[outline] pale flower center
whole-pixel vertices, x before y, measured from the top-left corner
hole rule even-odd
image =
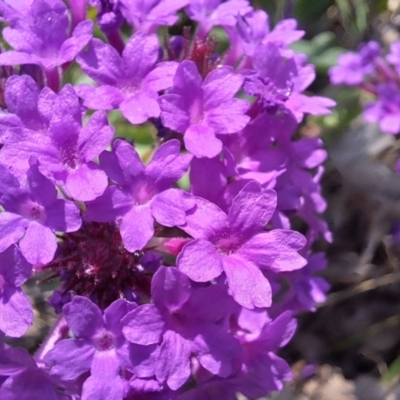
[[[240,235],[234,234],[228,230],[224,230],[215,238],[214,243],[216,247],[218,252],[223,255],[229,255],[233,253],[239,249],[241,245],[241,239]]]
[[[115,336],[112,332],[105,330],[99,333],[95,336],[93,340],[93,344],[96,350],[101,351],[107,351],[111,349],[115,348]]]
[[[20,214],[26,218],[32,221],[36,221],[40,223],[44,222],[46,218],[46,215],[44,207],[32,201],[29,201],[21,205]]]

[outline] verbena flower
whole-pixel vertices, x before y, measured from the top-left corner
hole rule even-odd
[[[95,88],[89,85],[82,85],[77,87],[77,92],[84,100],[84,105],[92,109],[100,109],[107,110],[115,108],[119,108],[125,117],[133,124],[139,124],[145,122],[152,117],[158,117],[160,113],[160,108],[157,101],[158,95],[157,93],[172,86],[172,79],[178,65],[174,62],[158,62],[160,49],[156,35],[147,36],[138,32],[130,38],[124,49],[121,57],[113,47],[97,39],[92,40],[87,51],[81,53],[77,60],[83,70],[98,83],[99,87]]]
[[[34,64],[40,65],[45,71],[52,71],[57,67],[73,60],[91,39],[93,26],[91,21],[83,21],[74,29],[71,35],[69,33],[69,25],[67,8],[63,2],[59,1],[34,0],[33,2],[26,5],[30,8],[23,17],[16,15],[10,17],[10,26],[3,29],[2,33],[5,40],[14,49],[0,54],[0,65],[11,65]]]
[[[248,308],[259,307],[269,307],[272,301],[270,288],[267,280],[258,268],[267,268],[277,271],[285,271],[301,268],[304,264],[304,260],[296,253],[305,243],[304,238],[296,232],[281,230],[263,231],[265,227],[271,218],[276,206],[276,197],[273,191],[262,191],[260,185],[255,182],[251,182],[246,185],[234,199],[228,215],[211,203],[204,201],[197,203],[197,207],[192,215],[188,214],[188,225],[181,227],[195,239],[184,246],[177,260],[178,268],[193,280],[199,282],[205,282],[217,278],[221,273],[225,272],[230,290],[235,300],[241,305]],[[197,264],[202,264],[202,268],[197,268]]]
[[[103,152],[100,157],[101,165],[108,174],[110,179],[117,184],[108,188],[103,196],[89,203],[86,218],[100,222],[107,222],[120,219],[120,231],[122,239],[127,250],[132,251],[141,250],[154,234],[154,220],[166,226],[180,226],[186,222],[186,211],[195,206],[195,201],[186,193],[181,190],[171,187],[186,171],[192,157],[188,155],[180,155],[180,143],[176,140],[172,140],[160,146],[149,164],[145,166],[132,146],[123,141],[117,140],[113,145],[114,152]]]
[[[219,68],[211,72],[203,81],[194,63],[190,61],[183,61],[178,68],[174,77],[174,86],[170,92],[160,97],[161,117],[163,124],[167,127],[183,134],[185,146],[195,157],[214,157],[222,151],[222,143],[215,134],[223,135],[237,132],[244,128],[250,119],[245,113],[248,108],[248,102],[233,97],[241,87],[244,79],[236,74],[229,67]]]
[[[19,242],[19,246],[24,257],[32,264],[44,264],[50,262],[53,258],[57,248],[55,232],[60,231],[69,232],[78,230],[82,226],[78,208],[72,202],[57,198],[57,191],[54,185],[40,173],[37,161],[32,161],[31,166],[27,173],[28,187],[12,187],[1,196],[0,203],[4,210],[0,215],[0,229],[2,233],[0,241],[0,251],[4,250],[12,244]]]

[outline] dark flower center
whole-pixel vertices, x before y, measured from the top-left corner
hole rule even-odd
[[[115,337],[113,333],[105,330],[96,335],[93,339],[93,344],[97,351],[106,351],[115,348]]]
[[[59,276],[63,283],[63,293],[72,290],[74,294],[85,296],[94,301],[103,309],[119,298],[124,298],[131,301],[135,300],[138,296],[148,296],[150,292],[150,286],[151,274],[147,273],[139,263],[139,259],[143,254],[139,252],[131,253],[124,248],[118,228],[115,224],[88,222],[79,231],[66,234],[59,245],[58,256],[44,268],[57,270],[54,276]]]

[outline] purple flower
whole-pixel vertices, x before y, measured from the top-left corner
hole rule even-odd
[[[193,20],[198,22],[199,26],[196,33],[198,37],[202,39],[205,38],[214,26],[235,26],[237,19],[237,17],[251,11],[252,9],[247,0],[229,0],[225,2],[221,2],[221,0],[190,0],[189,4],[186,8],[187,15]]]
[[[292,78],[293,86],[293,91],[285,104],[286,107],[295,115],[297,122],[301,122],[305,113],[313,115],[326,115],[331,113],[330,108],[335,106],[336,102],[328,98],[320,96],[307,96],[301,93],[308,88],[315,79],[315,69],[313,65],[309,64],[304,65],[305,63],[305,59],[297,58],[298,70],[297,74]]]
[[[121,217],[120,231],[122,239],[127,250],[132,251],[141,250],[154,234],[154,220],[165,226],[180,226],[186,222],[186,212],[195,206],[195,201],[189,194],[170,186],[184,175],[192,159],[191,155],[180,155],[180,143],[174,139],[163,144],[156,151],[150,163],[146,167],[142,162],[139,156],[133,147],[125,141],[117,140],[113,143],[113,152],[103,152],[100,156],[101,167],[108,173],[108,177],[118,185],[107,188],[103,196],[87,204],[88,208],[85,219],[101,222],[109,222]]]
[[[122,13],[127,20],[136,30],[146,34],[154,33],[160,25],[165,25],[170,26],[175,24],[178,19],[177,11],[186,6],[189,0],[141,0],[137,1],[125,0],[120,0],[122,4]]]
[[[272,391],[283,390],[283,381],[289,381],[292,377],[292,373],[290,367],[286,361],[276,355],[277,350],[287,344],[292,337],[297,327],[296,321],[292,317],[292,313],[288,311],[279,316],[275,320],[266,322],[259,333],[251,332],[245,329],[236,335],[241,342],[243,350],[242,365],[242,371],[234,378],[234,383],[240,388],[239,391],[249,398],[258,398],[267,395]],[[245,319],[238,318],[238,325],[245,323]]]
[[[379,123],[380,129],[384,132],[392,134],[396,134],[400,132],[400,92],[398,86],[393,82],[388,82],[390,83],[377,85],[377,100],[373,102],[366,104],[364,110],[364,117],[367,122],[374,123]]]
[[[101,30],[107,33],[115,30],[120,28],[124,21],[121,10],[121,0],[86,0],[90,5],[98,9],[97,18],[98,24]]]
[[[276,111],[278,107],[284,106],[285,103],[292,94],[294,83],[293,81],[298,72],[296,63],[294,58],[285,59],[281,54],[279,48],[273,43],[257,46],[256,53],[253,58],[253,65],[255,71],[249,71],[244,74],[245,78],[244,91],[250,95],[260,97],[264,107],[268,110]]]
[[[34,0],[30,6],[29,14],[22,18],[12,19],[9,27],[4,28],[2,32],[3,36],[7,43],[15,49],[0,54],[0,65],[33,64],[41,65],[45,70],[51,70],[65,63],[73,60],[79,52],[89,41],[92,36],[92,21],[85,21],[79,24],[74,30],[70,38],[68,34],[68,25],[69,25],[67,8],[62,1],[55,0],[51,1],[41,0]]]
[[[18,126],[33,130],[42,130],[48,123],[39,112],[38,107],[38,101],[40,92],[40,88],[34,80],[30,76],[26,75],[18,76],[14,75],[7,79],[5,89],[4,96],[7,109],[10,114],[6,115],[3,115],[0,121],[2,125],[7,121],[6,117],[18,120]]]
[[[297,22],[293,19],[288,19],[280,21],[271,32],[269,25],[269,16],[264,10],[256,10],[245,13],[240,13],[237,18],[237,24],[235,28],[226,27],[230,40],[230,49],[228,55],[228,63],[232,65],[242,57],[243,53],[250,58],[257,54],[256,48],[261,44],[272,43],[281,48],[285,48],[289,45],[302,37],[305,32],[300,30],[296,30],[297,26]]]
[[[278,304],[276,308],[282,311],[287,310],[291,310],[295,312],[304,311],[316,311],[316,304],[323,303],[326,299],[326,293],[330,287],[326,280],[321,277],[315,275],[316,272],[325,268],[327,262],[324,253],[317,253],[309,256],[307,265],[299,271],[290,272],[285,274],[285,277],[290,284],[290,288],[287,293],[285,293],[284,299]]]
[[[306,261],[296,252],[305,245],[305,238],[297,232],[279,229],[266,232],[264,228],[274,213],[276,206],[276,193],[271,190],[262,191],[261,186],[254,181],[247,184],[234,199],[228,215],[213,204],[198,198],[195,212],[187,215],[187,225],[181,227],[195,239],[185,245],[177,260],[178,268],[196,282],[205,282],[215,279],[225,271],[228,285],[234,299],[241,305],[248,308],[259,307],[269,307],[271,303],[271,290],[268,281],[263,275],[259,268],[264,268],[276,271],[290,271],[303,267]]]
[[[152,282],[152,294],[153,304],[142,305],[128,314],[122,321],[125,326],[123,330],[124,335],[130,342],[143,345],[156,344],[162,342],[156,362],[156,376],[159,381],[165,381],[170,388],[175,390],[182,386],[190,376],[190,356],[196,355],[201,365],[206,369],[214,374],[226,377],[232,373],[231,359],[241,352],[234,338],[217,324],[228,315],[232,305],[222,286],[218,285],[213,285],[195,290],[191,289],[189,278],[175,268],[161,267],[154,276]]]
[[[284,144],[285,138],[288,142],[297,129],[297,123],[292,113],[282,109],[273,114],[267,113],[261,113],[248,124],[239,134],[232,137],[225,141],[225,145],[229,150],[234,158],[232,164],[236,165],[237,173],[240,178],[247,180],[256,180],[265,188],[275,188],[277,177],[286,171],[286,165],[288,158],[287,150],[284,146],[276,145],[276,140],[278,136]]]
[[[119,108],[125,117],[133,124],[145,123],[149,117],[158,117],[160,113],[160,108],[157,101],[158,92],[172,86],[172,80],[178,64],[174,62],[166,62],[158,63],[160,48],[156,34],[147,36],[137,32],[126,44],[121,57],[113,47],[98,39],[92,39],[88,51],[81,53],[77,60],[84,71],[100,86],[96,88],[90,85],[82,85],[76,88],[77,92],[84,100],[84,105],[93,109],[109,110]]]
[[[2,23],[5,20],[9,21],[13,19],[22,18],[26,17],[29,13],[30,8],[33,0],[21,0],[17,1],[11,0],[2,0],[0,3],[0,11],[2,15],[1,19]]]
[[[251,117],[244,114],[250,106],[247,102],[233,97],[242,86],[243,78],[233,72],[232,68],[226,67],[218,68],[208,74],[203,82],[195,64],[191,61],[185,60],[179,65],[174,78],[174,87],[169,93],[160,97],[161,116],[163,124],[167,127],[183,134],[186,148],[195,156],[212,158],[222,151],[222,142],[215,136],[237,132],[245,127]]]
[[[400,69],[400,41],[396,41],[390,45],[390,53],[386,55],[386,60],[390,63],[395,66],[396,70],[399,75]]]
[[[82,399],[122,400],[127,389],[127,383],[120,375],[120,368],[128,368],[140,375],[142,371],[146,373],[148,366],[140,367],[141,362],[150,357],[156,346],[145,347],[128,344],[122,334],[122,327],[121,320],[128,312],[137,307],[136,303],[129,303],[122,299],[114,302],[105,310],[103,315],[99,308],[87,298],[76,295],[71,302],[63,307],[63,313],[68,325],[74,334],[76,339],[64,339],[57,343],[54,348],[46,354],[44,360],[52,366],[51,374],[68,381],[78,378],[82,374],[90,370],[90,377],[85,380],[82,391]]]
[[[19,337],[24,334],[33,321],[33,311],[28,297],[23,292],[20,287],[30,276],[32,267],[22,256],[19,249],[13,245],[0,254],[0,330],[10,337]],[[0,376],[1,374],[1,366],[0,368]]]
[[[37,400],[41,399],[56,400],[70,400],[73,393],[72,384],[66,385],[56,378],[51,376],[43,369],[39,368],[34,360],[25,349],[9,347],[0,342],[0,377],[7,377],[4,381],[0,378],[0,398],[3,400]]]
[[[374,69],[374,61],[380,54],[381,50],[379,44],[376,42],[372,41],[365,44],[360,45],[357,53],[353,52],[349,52],[341,55],[338,59],[337,65],[331,68],[329,72],[331,82],[336,85],[339,84],[356,85],[362,83],[366,75],[372,73]]]
[[[26,260],[33,264],[40,263],[44,264],[49,262],[53,259],[57,246],[55,231],[70,232],[78,230],[82,226],[78,208],[72,202],[57,199],[57,191],[53,184],[40,173],[37,163],[33,162],[27,174],[27,187],[11,187],[0,199],[0,203],[6,210],[0,213],[0,251],[3,251],[12,244],[19,242],[20,249]]]
[[[93,114],[86,126],[82,127],[82,114],[79,100],[71,85],[66,85],[58,95],[47,88],[43,89],[39,96],[38,103],[39,113],[50,122],[45,134],[41,131],[24,131],[22,137],[17,137],[4,148],[0,152],[1,161],[17,172],[19,177],[22,177],[28,166],[29,156],[35,156],[40,162],[39,168],[41,172],[55,183],[65,188],[70,196],[79,201],[87,201],[92,200],[102,194],[107,186],[107,178],[105,174],[93,160],[109,145],[114,133],[113,127],[109,126],[105,113],[99,111]]]
[[[13,156],[13,143],[21,139],[24,134],[24,129],[35,130],[44,130],[48,125],[48,120],[41,115],[38,109],[38,100],[40,92],[40,88],[34,80],[29,76],[25,75],[20,76],[14,75],[8,78],[5,85],[4,94],[5,105],[8,112],[0,112],[0,143],[5,144],[10,141],[10,155]],[[0,154],[0,160],[4,155],[4,148]]]

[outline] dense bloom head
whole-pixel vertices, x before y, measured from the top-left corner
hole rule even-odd
[[[295,326],[291,312],[312,308],[324,295],[324,282],[312,274],[324,266],[323,257],[313,257],[312,246],[320,236],[330,236],[326,224],[317,217],[326,207],[319,185],[326,155],[318,138],[298,138],[297,129],[305,114],[324,115],[334,103],[327,98],[304,95],[316,76],[314,67],[287,46],[302,36],[294,20],[283,20],[270,30],[268,14],[254,9],[247,0],[68,0],[68,7],[60,0],[0,0],[0,10],[8,26],[3,29],[4,39],[13,49],[0,52],[0,103],[5,107],[0,113],[0,336],[21,337],[32,322],[32,308],[22,286],[32,274],[58,285],[49,299],[59,318],[33,357],[0,344],[0,398],[11,400],[51,399],[114,400],[235,400],[237,391],[250,398],[267,396],[271,390],[279,390],[290,377],[289,366],[275,354],[292,336]],[[385,65],[371,43],[362,50],[364,63],[379,65],[379,84],[389,87],[396,70],[396,47],[392,49],[391,65]],[[220,43],[212,37],[212,29],[225,30],[229,43]],[[92,38],[92,18],[104,34]],[[126,23],[133,26],[133,36],[126,38]],[[303,235],[293,230],[300,218]],[[98,9],[95,19],[88,5]]]

